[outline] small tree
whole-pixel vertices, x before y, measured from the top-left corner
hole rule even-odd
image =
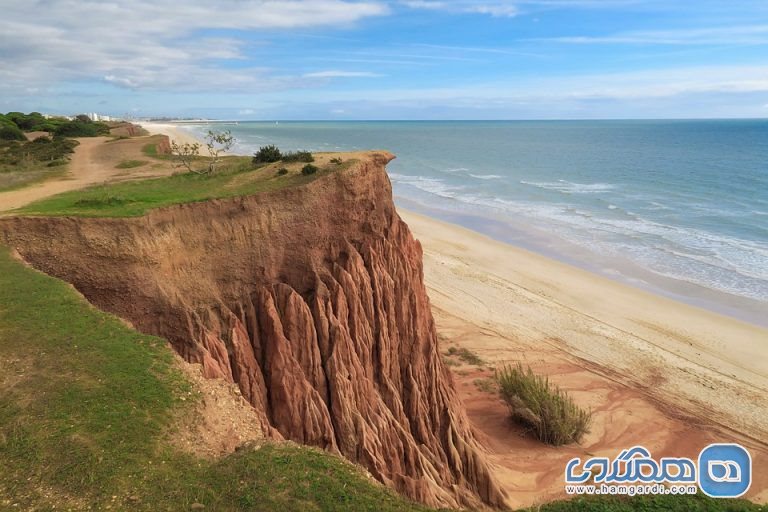
[[[209,163],[208,173],[214,173],[217,165],[221,157],[220,155],[229,151],[235,143],[235,139],[229,130],[222,132],[216,132],[209,130],[206,136],[206,146],[211,159]]]
[[[177,167],[183,166],[190,172],[201,174],[201,172],[193,170],[192,165],[192,161],[198,156],[201,145],[198,143],[189,143],[179,144],[175,141],[171,141],[171,153],[178,162]]]

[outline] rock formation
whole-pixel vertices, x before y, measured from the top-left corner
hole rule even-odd
[[[68,281],[97,306],[130,321],[139,330],[166,338],[187,361],[201,363],[207,377],[219,377],[235,382],[259,414],[264,432],[272,436],[326,448],[366,467],[377,479],[414,499],[432,506],[503,506],[503,496],[476,441],[440,354],[422,274],[422,249],[395,211],[385,165],[393,156],[382,152],[367,153],[351,167],[323,176],[303,186],[250,196],[161,208],[139,218],[51,218],[19,217],[0,219],[0,238],[38,269]]]

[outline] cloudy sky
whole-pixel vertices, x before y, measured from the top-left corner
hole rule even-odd
[[[252,0],[93,0],[0,0],[0,111],[17,110],[56,113],[98,112],[115,115],[152,116],[202,116],[232,119],[484,119],[768,117],[768,0],[294,0],[284,1]]]

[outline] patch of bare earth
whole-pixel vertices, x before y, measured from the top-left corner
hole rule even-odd
[[[201,365],[188,363],[179,356],[174,356],[177,367],[191,384],[191,389],[185,399],[193,402],[190,410],[178,422],[171,436],[171,442],[184,451],[203,457],[218,457],[234,452],[240,445],[257,443],[264,439],[258,416],[253,408],[242,396],[238,386],[222,379],[210,379],[202,376]]]

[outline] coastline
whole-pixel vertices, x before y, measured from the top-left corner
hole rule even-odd
[[[562,495],[562,457],[575,453],[615,453],[634,444],[643,444],[665,456],[695,456],[702,447],[711,442],[740,442],[751,449],[756,466],[768,462],[768,360],[764,357],[767,329],[601,275],[451,223],[398,207],[398,212],[422,245],[425,280],[444,352],[454,341],[478,354],[492,367],[521,360],[546,374],[596,411],[594,431],[581,447],[554,452],[539,445],[520,444],[520,435],[510,449],[506,411],[497,398],[477,391],[474,380],[492,375],[471,369],[453,370],[459,391],[471,417],[494,456],[502,479],[517,493],[514,504],[524,506]],[[196,141],[190,133],[173,124],[144,124],[144,128],[182,142]],[[757,502],[768,502],[768,475],[757,475],[748,496]],[[541,473],[533,482],[527,474],[536,474],[538,466]],[[517,455],[530,452],[525,462]]]
[[[171,123],[165,123],[137,122],[142,127],[152,134],[159,134],[168,136],[171,141],[175,141],[180,144],[191,143],[189,144],[199,143],[204,145],[204,142],[200,140],[190,133],[182,129],[178,125]]]
[[[712,443],[737,442],[750,449],[755,469],[768,465],[768,364],[761,341],[768,339],[766,329],[636,288],[521,248],[498,241],[462,227],[399,208],[399,214],[422,244],[425,280],[443,352],[454,344],[474,352],[488,365],[485,369],[465,365],[451,370],[470,418],[488,449],[513,507],[526,507],[565,497],[561,472],[570,458],[588,455],[613,457],[624,448],[642,444],[657,457],[697,457],[700,450]],[[483,391],[477,383],[493,377],[492,368],[523,362],[548,378],[593,412],[592,430],[579,445],[555,448],[538,444],[509,422],[507,407],[496,396]],[[756,470],[747,498],[758,503],[768,503],[768,474]]]

